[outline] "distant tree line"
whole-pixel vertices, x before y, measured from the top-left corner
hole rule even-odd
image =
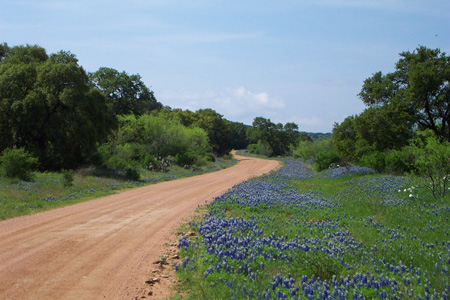
[[[305,141],[307,140],[312,141],[310,137],[304,132],[299,132],[297,124],[290,122],[284,124],[278,123],[274,123],[269,119],[261,117],[256,117],[253,122],[251,127],[247,129],[247,138],[252,144],[248,145],[248,150],[252,153],[260,154],[268,156],[281,156],[290,155],[293,149],[298,143],[300,141]]]

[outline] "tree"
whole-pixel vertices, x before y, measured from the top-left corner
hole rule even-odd
[[[343,160],[348,161],[353,161],[357,160],[356,150],[355,143],[356,145],[357,134],[355,122],[356,116],[348,116],[341,124],[335,123],[332,132],[332,138],[333,146],[339,154]]]
[[[4,44],[0,44],[0,62],[2,62],[5,57],[9,55],[10,48],[9,47],[7,43],[2,43]]]
[[[301,138],[305,138],[305,136],[298,132],[298,125],[294,123],[289,122],[284,125],[280,123],[275,124],[269,119],[261,117],[256,117],[252,123],[252,127],[248,129],[247,134],[249,141],[260,144],[264,149],[268,149],[272,156],[286,155],[291,147],[296,145]]]
[[[161,109],[162,105],[156,99],[153,92],[143,83],[139,74],[128,75],[125,71],[119,73],[116,69],[102,67],[94,73],[88,74],[93,85],[104,93],[112,105],[114,114],[119,115],[126,115],[131,113],[137,116],[144,114],[156,109]]]
[[[413,124],[417,125],[420,129],[431,129],[439,138],[450,141],[450,57],[443,53],[438,49],[430,49],[422,46],[411,52],[404,52],[400,54],[401,57],[397,63],[395,72],[384,75],[380,72],[375,73],[373,76],[365,80],[363,87],[359,95],[363,102],[370,107],[383,107],[387,105],[394,107],[399,111],[408,112],[411,116],[413,120]]]
[[[419,176],[418,181],[422,187],[429,189],[436,198],[445,196],[445,194],[449,192],[450,186],[450,142],[444,141],[439,141],[435,134],[430,130],[429,130],[419,132],[416,138],[411,140],[411,143],[409,147],[414,158],[413,173]]]
[[[224,155],[229,153],[232,149],[231,140],[232,142],[232,133],[231,124],[226,120],[218,113],[212,109],[201,109],[196,111],[194,116],[195,120],[192,125],[199,127],[206,131],[208,135],[209,141],[211,145],[214,152],[219,155]]]
[[[230,122],[231,125],[232,135],[231,147],[234,149],[246,149],[249,143],[246,132],[247,132],[248,126],[244,125],[243,123],[235,122]]]
[[[83,68],[79,66],[75,55],[62,51],[49,57],[44,49],[38,46],[14,46],[0,64],[0,135],[1,141],[0,150],[13,147],[23,147],[35,157],[39,157],[40,167],[44,169],[50,169],[73,168],[85,162],[96,149],[98,143],[104,140],[110,132],[116,125],[116,119],[112,114],[106,102],[106,98],[97,90],[90,88],[88,76]]]
[[[191,163],[204,156],[210,151],[207,134],[204,130],[198,127],[187,127],[181,124],[179,120],[172,118],[167,118],[164,112],[160,115],[156,114],[144,114],[137,118],[133,115],[119,116],[120,125],[119,130],[110,138],[109,142],[101,146],[100,152],[107,166],[118,168],[144,167],[162,160],[170,156],[176,157],[183,156],[189,156]]]
[[[389,150],[397,150],[408,144],[408,140],[412,137],[412,118],[407,112],[399,111],[397,107],[392,107],[392,105],[386,105],[378,107],[369,107],[359,115],[347,117],[341,124],[335,124],[333,130],[333,144],[335,149],[344,161],[359,161],[363,156],[374,155],[373,157],[383,157],[377,153],[383,153]]]
[[[406,112],[397,110],[396,108],[392,109],[389,105],[385,105],[382,107],[371,107],[365,110],[365,111],[355,118],[355,129],[357,133],[357,139],[364,140],[369,147],[365,148],[356,149],[357,156],[361,156],[369,152],[383,152],[389,149],[399,149],[407,144],[409,139],[412,137],[412,120],[410,115]]]

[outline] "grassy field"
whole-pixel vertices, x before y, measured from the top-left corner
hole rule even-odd
[[[194,171],[189,169],[185,169],[174,165],[170,167],[168,172],[153,172],[142,169],[140,172],[140,181],[133,181],[126,179],[123,173],[118,170],[97,168],[92,167],[88,168],[80,169],[74,172],[72,185],[68,185],[62,173],[41,173],[37,172],[33,173],[34,181],[27,182],[16,179],[0,178],[0,220],[34,213],[54,208],[68,205],[112,194],[122,190],[174,179],[186,177],[214,171],[233,165],[236,161],[232,160],[218,159],[213,163],[209,163],[209,165],[201,170]]]
[[[181,261],[175,265],[180,283],[176,288],[181,291],[174,299],[383,299],[449,299],[450,237],[450,197],[435,199],[427,192],[417,188],[411,178],[387,176],[376,174],[367,169],[355,167],[334,169],[317,174],[308,166],[296,160],[284,160],[286,165],[277,172],[240,184],[205,207],[206,213],[201,219],[189,222],[190,230],[197,233],[192,237],[182,237],[179,242]]]

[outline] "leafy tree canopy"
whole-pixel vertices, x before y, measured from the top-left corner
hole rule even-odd
[[[98,71],[88,74],[93,85],[104,93],[113,107],[114,114],[121,115],[133,114],[137,116],[144,114],[156,109],[161,109],[162,105],[156,99],[153,92],[143,83],[139,74],[128,75],[125,71],[119,73],[116,69],[102,67]]]
[[[269,119],[261,117],[256,117],[252,123],[252,127],[248,129],[247,134],[248,138],[251,142],[258,143],[271,152],[271,155],[276,156],[287,154],[291,146],[296,145],[301,140],[310,140],[309,136],[299,132],[297,124],[289,122],[284,125],[280,123],[275,124]]]
[[[95,150],[98,143],[104,140],[109,133],[116,125],[116,121],[107,104],[105,96],[98,91],[90,87],[88,76],[82,67],[78,65],[75,55],[62,51],[48,56],[43,47],[26,45],[9,48],[0,64],[0,138],[2,142],[0,146],[0,151],[15,146],[24,148],[38,158],[43,169],[52,169],[71,168],[85,162]]]
[[[407,51],[400,54],[401,57],[396,64],[396,71],[385,75],[380,72],[375,73],[373,76],[365,80],[363,87],[359,95],[363,102],[370,107],[380,107],[389,106],[394,107],[396,111],[408,112],[419,129],[430,129],[440,138],[450,141],[450,57],[443,53],[438,49],[430,49],[422,46],[411,52]]]
[[[233,127],[231,122],[223,118],[224,117],[212,109],[201,109],[195,112],[194,112],[188,110],[174,109],[175,110],[165,109],[160,112],[153,113],[155,114],[164,114],[168,118],[175,119],[185,126],[190,127],[198,127],[203,129],[207,133],[213,152],[219,155],[224,155],[229,153],[233,148]]]

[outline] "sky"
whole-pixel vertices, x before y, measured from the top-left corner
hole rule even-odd
[[[316,132],[330,132],[335,122],[340,123],[348,116],[361,113],[365,108],[358,95],[366,78],[379,71],[386,73],[393,72],[400,53],[424,46],[450,54],[450,1],[446,0],[245,0],[192,0],[188,1],[168,0],[13,0],[0,0],[0,43],[6,42],[10,46],[31,44],[45,48],[48,54],[64,50],[76,55],[86,72],[94,72],[102,66],[139,75],[163,105],[195,111],[199,109],[212,108],[229,120],[250,125],[255,117],[265,117],[276,123],[294,122],[299,125],[299,131]]]

